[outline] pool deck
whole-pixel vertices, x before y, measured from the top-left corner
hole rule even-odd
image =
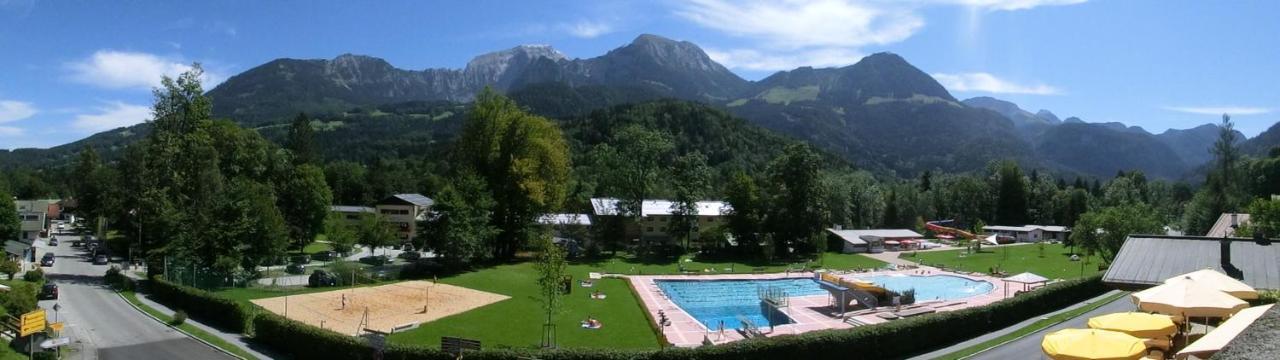
[[[704,341],[720,344],[745,339],[737,330],[727,329],[722,332],[709,329],[670,300],[657,285],[655,280],[757,280],[799,278],[813,279],[813,272],[802,273],[683,275],[626,276],[652,319],[656,322],[659,317],[658,312],[663,310],[671,324],[662,330],[669,343],[682,347],[694,347],[702,345]],[[759,329],[767,336],[796,334],[825,329],[842,329],[891,321],[882,318],[876,314],[894,311],[892,307],[881,307],[874,311],[850,311],[845,318],[838,317],[828,305],[828,295],[809,295],[789,298],[790,306],[781,310],[792,319],[794,323]],[[897,274],[906,275],[948,275],[991,282],[994,288],[989,293],[952,301],[922,300],[912,307],[917,308],[929,307],[938,311],[950,311],[989,304],[1004,299],[1004,283],[998,278],[981,275],[959,274],[923,266],[910,270],[886,270],[870,272],[831,272],[844,278],[864,276]]]

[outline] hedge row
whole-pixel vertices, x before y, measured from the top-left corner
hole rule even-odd
[[[806,359],[859,359],[904,358],[1010,326],[1022,321],[1095,297],[1107,291],[1100,275],[1053,285],[986,306],[920,316],[877,325],[741,341],[719,346],[658,351],[579,349],[547,351],[511,349],[491,350],[467,354],[465,358],[481,360],[531,358],[560,360],[617,359],[675,360],[690,359],[774,359],[794,357],[801,354]],[[179,308],[212,321],[223,320],[225,326],[243,326],[251,321],[255,340],[282,354],[299,359],[337,358],[348,359],[373,359],[373,352],[365,340],[322,329],[266,312],[255,313],[232,301],[207,292],[155,280],[151,288],[157,299],[167,297]],[[452,358],[431,345],[386,344],[383,360],[443,360]]]
[[[230,331],[241,333],[248,333],[249,327],[255,312],[249,307],[230,299],[225,298],[203,290],[176,284],[155,277],[148,281],[148,292],[156,301],[173,309],[185,311],[192,317]]]

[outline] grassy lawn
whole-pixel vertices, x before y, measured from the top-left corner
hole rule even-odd
[[[486,348],[517,347],[535,347],[539,345],[545,314],[542,310],[533,262],[525,262],[486,268],[440,279],[444,283],[505,295],[512,298],[470,311],[434,321],[416,329],[391,335],[390,341],[438,346],[440,336],[455,336],[480,340]],[[558,332],[557,340],[560,347],[575,348],[657,349],[659,344],[642,307],[624,279],[604,279],[596,282],[595,288],[574,287],[572,294],[566,295],[563,310],[554,316]],[[644,261],[629,257],[617,257],[605,260],[571,263],[567,271],[576,279],[585,279],[590,272],[653,274],[679,274],[677,260],[659,261]],[[681,262],[687,270],[701,272],[705,269],[716,269],[716,273],[724,273],[726,268],[731,268],[737,273],[750,273],[758,266],[769,272],[782,272],[791,267],[797,268],[805,264],[775,263],[771,264],[708,260]],[[330,288],[252,288],[219,290],[217,294],[245,302],[255,299],[335,290]],[[821,261],[827,268],[842,269],[882,267],[885,263],[861,255],[829,253]],[[582,329],[578,323],[589,316],[599,319],[605,326],[598,330]],[[587,294],[596,289],[607,295],[605,300],[591,300]]]
[[[615,257],[604,260],[580,263],[596,269],[592,271],[612,273],[654,275],[669,274],[680,274],[679,266],[675,260],[665,261],[647,261],[629,257]],[[800,268],[806,265],[804,262],[788,263],[741,262],[743,261],[695,259],[685,256],[681,263],[687,271],[702,272],[708,272],[712,269],[718,273],[724,273],[731,269],[735,273],[750,273],[757,267],[764,268],[764,272],[771,273],[783,272],[790,268]],[[822,267],[833,269],[876,268],[884,266],[884,262],[858,254],[826,253],[822,259]],[[809,264],[813,266],[818,266],[816,261]]]
[[[969,347],[940,357],[939,359],[952,360],[956,360],[965,358],[1007,342],[1015,340],[1094,310],[1119,298],[1126,296],[1128,293],[1119,293],[1088,304],[1079,308],[1054,315],[1040,320],[1027,326],[1010,333]]]
[[[198,338],[246,359],[252,359],[256,360],[257,358],[238,347],[216,336],[198,328],[190,324],[184,323],[176,327]],[[173,317],[165,314],[151,307],[144,304],[138,300],[136,293],[129,291],[120,292],[127,301],[131,302],[147,313],[168,323],[172,321]]]
[[[487,347],[535,347],[539,345],[545,313],[541,308],[536,281],[537,274],[531,262],[511,265],[504,265],[442,279],[439,282],[511,296],[510,299],[435,321],[412,331],[393,334],[389,339],[395,342],[424,344],[437,347],[441,336],[455,336],[480,340]],[[574,287],[573,292],[565,297],[563,310],[553,318],[557,328],[558,346],[570,348],[575,347],[626,349],[643,348],[657,349],[658,337],[653,333],[638,301],[632,294],[628,283],[621,279],[605,279],[596,282],[593,289]],[[571,265],[568,270],[576,280],[585,278],[588,272],[600,270],[596,267],[584,265]],[[581,329],[579,322],[586,319],[589,314],[605,324],[600,330]],[[588,295],[593,290],[599,290],[608,296],[602,300],[591,300]]]
[[[929,265],[944,265],[950,269],[954,268],[966,271],[987,272],[992,268],[999,268],[1011,275],[1023,272],[1032,272],[1051,279],[1072,279],[1081,277],[1083,264],[1083,276],[1089,276],[1098,273],[1099,258],[1095,257],[1079,261],[1070,261],[1069,248],[1059,244],[1045,244],[1042,257],[1039,244],[983,248],[981,253],[971,254],[964,249],[943,251],[921,252],[917,253],[905,252],[899,255],[902,259]]]
[[[307,245],[303,248],[303,253],[308,254],[313,254],[318,253],[324,251],[328,251],[332,250],[332,244],[325,242],[314,242]]]

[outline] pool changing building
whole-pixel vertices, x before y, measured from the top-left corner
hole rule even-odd
[[[1063,226],[1030,225],[1018,226],[1007,226],[989,225],[982,228],[987,233],[996,235],[1000,237],[1011,238],[1016,242],[1065,241],[1069,235],[1070,230]]]
[[[829,243],[840,247],[844,253],[881,253],[887,248],[896,250],[901,248],[902,243],[921,240],[924,236],[909,229],[877,229],[845,230],[838,227],[826,229],[829,236]]]

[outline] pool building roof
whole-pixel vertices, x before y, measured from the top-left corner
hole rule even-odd
[[[1212,269],[1237,279],[1256,289],[1280,289],[1280,255],[1280,244],[1267,241],[1257,241],[1253,239],[1150,235],[1130,235],[1125,242],[1103,277],[1103,282],[1116,287],[1130,289],[1139,289],[1162,284],[1164,280],[1179,275],[1203,269]]]
[[[832,234],[851,244],[860,245],[867,243],[868,238],[881,240],[896,239],[916,239],[923,238],[923,235],[908,229],[868,229],[850,230],[830,228],[826,231]]]
[[[641,216],[668,216],[674,214],[675,202],[667,200],[661,200],[651,199],[649,200],[644,200],[641,205]],[[598,216],[614,216],[619,215],[622,211],[619,206],[621,201],[615,198],[592,198],[591,202],[594,214]],[[726,216],[731,209],[731,206],[727,202],[719,201],[697,201],[697,216]]]

